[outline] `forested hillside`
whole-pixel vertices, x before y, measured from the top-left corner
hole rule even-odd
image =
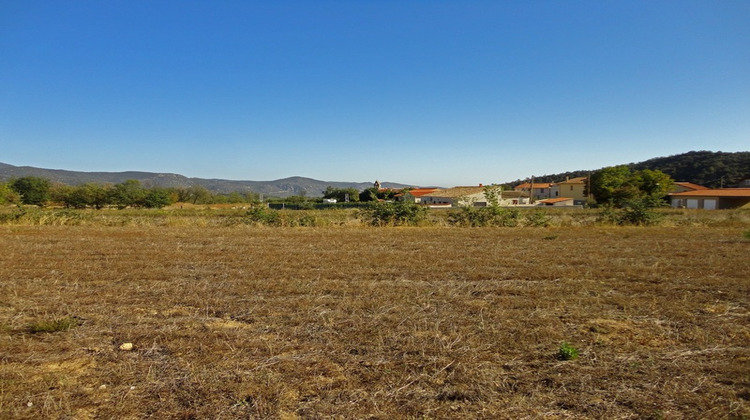
[[[730,187],[736,187],[741,180],[750,177],[750,152],[732,152],[691,151],[686,153],[665,157],[660,157],[637,163],[627,163],[631,170],[641,170],[646,169],[659,170],[669,175],[676,181],[691,182],[711,188]],[[592,171],[579,170],[556,174],[539,176],[534,178],[534,183],[547,183],[556,182],[570,178],[588,176]],[[512,186],[529,181],[525,179],[515,181],[508,184]]]
[[[711,188],[730,187],[736,187],[741,180],[750,176],[750,152],[737,152],[733,153],[704,151],[692,151],[685,154],[656,158],[635,164],[631,164],[631,169],[638,170],[646,169],[659,170],[669,175],[676,181],[688,181]]]

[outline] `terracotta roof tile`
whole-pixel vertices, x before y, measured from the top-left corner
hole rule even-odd
[[[675,197],[741,197],[750,198],[750,188],[727,188],[723,189],[711,189],[688,191],[677,193],[671,193],[670,196]]]

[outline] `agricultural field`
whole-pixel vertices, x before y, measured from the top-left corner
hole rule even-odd
[[[369,227],[339,215],[318,227],[271,227],[232,222],[240,216],[229,210],[211,215],[200,213],[66,213],[26,222],[0,224],[0,419],[53,419],[417,418],[750,418],[750,224],[747,212],[670,213],[660,226],[632,227],[579,223],[559,217],[548,227],[486,228],[445,227],[437,223],[420,227]]]

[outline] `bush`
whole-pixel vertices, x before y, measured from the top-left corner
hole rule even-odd
[[[264,206],[253,206],[246,214],[246,222],[270,226],[281,226],[281,217],[278,211],[272,210]]]
[[[512,227],[517,226],[520,218],[520,213],[518,209],[511,209],[493,206],[485,207],[464,206],[458,211],[454,211],[450,213],[448,219],[451,224],[468,227]]]
[[[363,210],[362,214],[365,219],[369,219],[370,224],[374,226],[391,226],[416,225],[427,218],[427,208],[410,202],[378,202]]]
[[[654,204],[646,200],[639,199],[628,201],[620,211],[617,220],[620,225],[653,225],[658,223],[662,217],[662,215],[656,212]]]

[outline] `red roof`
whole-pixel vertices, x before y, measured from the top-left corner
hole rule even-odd
[[[727,188],[723,189],[709,189],[689,191],[678,193],[668,194],[673,197],[739,197],[750,198],[750,188]]]
[[[434,192],[438,190],[437,188],[416,188],[418,189],[413,189],[408,191],[409,194],[415,197],[420,197],[427,194]]]

